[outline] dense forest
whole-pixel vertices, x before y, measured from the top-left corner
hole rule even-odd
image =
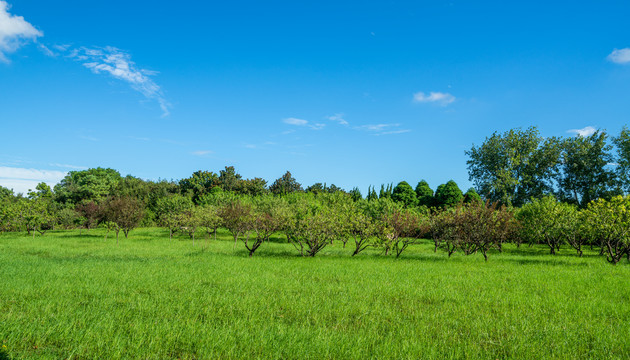
[[[452,179],[433,190],[424,179],[414,188],[406,181],[369,188],[365,198],[357,187],[347,191],[332,184],[316,183],[304,188],[288,171],[270,185],[262,178],[245,179],[230,165],[217,173],[201,170],[180,181],[151,181],[129,176],[124,177],[115,169],[99,168],[71,172],[53,188],[42,182],[25,196],[0,186],[0,231],[25,231],[34,236],[51,229],[68,228],[90,229],[99,226],[115,232],[117,241],[121,231],[126,236],[137,226],[160,226],[169,230],[170,238],[176,233],[187,233],[194,242],[195,234],[202,231],[211,237],[222,226],[233,234],[235,245],[241,241],[252,255],[274,233],[283,233],[302,255],[314,256],[322,249],[336,240],[354,247],[354,256],[368,247],[380,247],[384,253],[398,256],[420,237],[434,239],[436,251],[441,248],[450,255],[457,251],[467,254],[481,253],[486,259],[489,249],[499,249],[506,242],[548,245],[552,255],[562,246],[571,246],[581,256],[583,246],[597,246],[611,263],[618,263],[625,255],[630,261],[630,198],[625,196],[630,189],[630,130],[624,128],[617,137],[600,130],[586,136],[543,138],[535,127],[492,134],[480,145],[467,150],[469,176],[475,186],[464,193]]]

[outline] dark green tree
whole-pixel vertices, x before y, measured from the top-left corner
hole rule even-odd
[[[235,191],[238,189],[242,176],[238,174],[233,166],[226,166],[224,170],[221,170],[219,176],[218,181],[223,190],[228,191]]]
[[[278,195],[282,195],[300,191],[302,191],[301,183],[300,185],[296,179],[292,177],[291,173],[288,171],[280,178],[276,179],[270,187],[270,191],[274,194]]]
[[[190,194],[194,202],[198,203],[200,198],[209,193],[213,187],[221,185],[220,177],[213,172],[199,170],[192,174],[190,178],[180,180],[179,185],[183,194]]]
[[[616,170],[617,175],[620,185],[625,193],[630,193],[630,131],[625,125],[618,136],[612,139],[616,149],[616,155],[615,162],[618,164]]]
[[[377,200],[378,200],[378,196],[373,186],[369,186],[368,189],[368,194],[366,198],[368,201]]]
[[[429,207],[433,205],[434,192],[433,191],[425,180],[421,180],[417,185],[415,191],[419,206],[425,206]]]
[[[476,191],[475,189],[471,187],[467,191],[464,195],[463,201],[466,203],[481,202],[482,200],[480,196]]]
[[[607,142],[608,135],[603,131],[597,131],[589,136],[578,136],[565,139],[563,143],[562,162],[557,177],[560,199],[577,205],[583,208],[591,201],[600,198],[610,198],[615,194],[616,176],[609,164],[614,160],[611,153],[612,147]]]
[[[401,203],[406,207],[411,207],[416,206],[418,202],[415,191],[413,189],[406,181],[402,181],[396,185],[392,192],[392,200]]]
[[[439,185],[435,193],[435,202],[436,206],[445,207],[451,207],[458,204],[462,201],[464,196],[462,192],[458,186],[455,181],[451,180],[444,184]]]

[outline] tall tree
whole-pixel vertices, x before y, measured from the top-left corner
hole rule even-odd
[[[210,192],[212,188],[220,184],[219,176],[213,172],[199,170],[199,171],[194,172],[190,178],[182,179],[179,183],[182,193],[185,194],[190,193],[194,203],[199,203],[199,199]]]
[[[502,134],[495,133],[484,141],[480,147],[473,146],[466,154],[470,157],[467,162],[470,181],[474,182],[477,190],[483,197],[494,202],[498,201],[507,204],[521,205],[532,197],[537,197],[553,192],[553,176],[560,157],[559,139],[555,138],[542,139],[536,127],[531,127],[525,130],[512,129]]]
[[[233,166],[225,166],[224,170],[220,170],[220,175],[219,173],[218,181],[223,190],[228,191],[236,191],[242,178],[241,174],[238,174]]]
[[[114,169],[98,167],[86,170],[76,171],[70,171],[54,188],[55,197],[58,202],[78,204],[82,201],[93,201],[98,202],[106,198],[110,195],[112,189],[121,179],[120,173]]]
[[[269,187],[271,192],[277,195],[284,194],[288,194],[293,192],[302,191],[301,183],[298,183],[296,179],[292,177],[291,173],[288,171],[280,178],[275,180],[273,184]]]
[[[562,161],[557,176],[557,181],[559,188],[559,195],[561,199],[578,205],[583,208],[591,201],[601,197],[610,198],[615,192],[616,177],[610,165],[613,159],[611,152],[612,146],[607,143],[607,134],[603,131],[597,131],[589,136],[578,136],[565,139],[563,143]]]
[[[615,161],[618,165],[616,171],[621,186],[625,193],[630,193],[630,131],[625,125],[618,136],[612,139],[616,149],[616,157]]]

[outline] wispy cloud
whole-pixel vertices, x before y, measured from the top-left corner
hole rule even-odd
[[[197,156],[203,156],[213,154],[213,151],[209,150],[196,150],[198,151],[194,151],[190,154]]]
[[[597,129],[591,126],[587,126],[581,129],[575,129],[567,130],[567,133],[575,134],[577,136],[587,137],[593,134],[597,131]]]
[[[103,48],[96,47],[92,48],[82,47],[69,50],[68,57],[80,62],[85,67],[89,69],[96,74],[100,74],[104,73],[127,83],[135,90],[139,92],[149,99],[156,100],[160,107],[164,116],[168,116],[171,105],[166,99],[160,86],[153,81],[150,76],[155,76],[157,72],[139,68],[136,65],[131,59],[130,54],[115,47],[108,46]]]
[[[309,123],[309,121],[302,119],[291,117],[283,119],[283,122],[290,125],[308,127],[315,130],[320,130],[324,128],[326,124],[319,123],[315,123],[313,124]]]
[[[43,33],[28,22],[21,16],[12,15],[8,11],[11,7],[6,1],[0,0],[0,61],[5,62],[9,62],[7,54],[14,52],[27,41],[34,41],[39,37],[43,36]]]
[[[328,120],[336,122],[340,124],[341,125],[349,125],[349,123],[344,119],[344,115],[340,113],[339,113],[337,114],[336,114],[329,116],[326,117]]]
[[[423,92],[418,92],[413,95],[413,101],[420,103],[435,103],[439,105],[444,106],[454,102],[456,99],[454,96],[448,93],[436,92],[430,92],[428,96]]]
[[[624,48],[622,49],[614,49],[611,54],[608,55],[607,59],[612,62],[614,63],[621,64],[629,64],[630,62],[630,48]]]
[[[66,164],[54,163],[50,163],[49,165],[54,167],[79,170],[85,170],[89,167],[81,166]]]
[[[67,172],[48,170],[44,170],[29,168],[24,168],[6,167],[0,166],[0,185],[13,190],[17,193],[26,193],[31,189],[35,189],[36,185],[41,182],[44,182],[51,186],[53,186],[64,178]]]
[[[372,135],[390,135],[406,133],[412,131],[408,129],[398,129],[401,125],[397,123],[393,123],[391,124],[375,124],[363,125],[355,128],[355,129],[362,130],[372,133]]]

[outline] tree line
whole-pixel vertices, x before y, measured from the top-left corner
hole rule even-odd
[[[219,172],[199,171],[180,181],[147,181],[131,176],[122,177],[116,170],[99,168],[70,172],[53,190],[43,182],[24,197],[0,186],[0,231],[25,231],[33,235],[57,228],[76,228],[88,230],[100,226],[115,233],[117,241],[120,230],[126,236],[137,226],[161,226],[168,229],[170,238],[177,233],[186,233],[195,242],[195,234],[202,230],[210,238],[221,227],[228,229],[234,238],[235,246],[241,241],[251,256],[275,234],[282,234],[302,255],[313,256],[336,240],[353,246],[353,256],[370,247],[382,249],[383,254],[399,256],[410,245],[422,238],[433,239],[436,250],[444,250],[449,256],[455,252],[468,254],[481,253],[486,260],[490,249],[501,251],[504,243],[546,244],[553,255],[562,246],[572,246],[581,257],[583,246],[597,247],[612,264],[626,257],[630,260],[628,198],[622,196],[629,188],[627,172],[630,167],[630,133],[625,127],[619,136],[610,138],[603,130],[590,135],[567,138],[541,138],[536,127],[524,130],[515,129],[488,137],[480,146],[473,146],[467,153],[469,174],[476,187],[463,193],[452,179],[432,190],[424,179],[413,188],[406,181],[381,186],[378,192],[371,185],[365,199],[357,188],[346,191],[332,184],[316,183],[304,189],[288,171],[270,185],[262,178],[244,179],[229,165]]]

